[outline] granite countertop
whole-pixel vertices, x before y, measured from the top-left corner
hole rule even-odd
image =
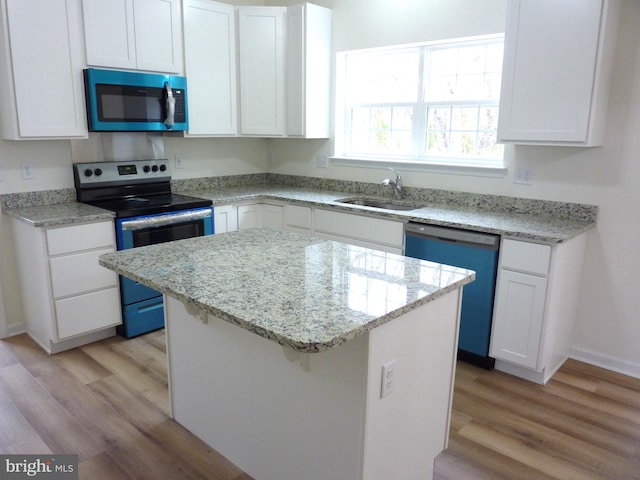
[[[47,227],[67,225],[102,220],[108,220],[116,217],[113,212],[89,205],[72,201],[67,202],[44,205],[10,208],[3,210],[10,216],[19,220],[37,227]]]
[[[416,210],[404,211],[397,211],[340,203],[335,200],[347,198],[377,198],[372,195],[361,195],[298,187],[249,185],[248,186],[193,190],[180,192],[194,196],[211,199],[215,206],[249,200],[272,200],[321,207],[326,207],[351,213],[358,213],[405,221],[410,221],[490,233],[546,243],[560,243],[571,239],[595,226],[595,218],[588,215],[572,215],[571,211],[561,212],[563,215],[555,215],[543,209],[549,202],[530,202],[520,206],[515,198],[512,205],[488,206],[465,205],[457,203],[436,203],[432,200],[416,198],[404,200],[405,204],[422,206]],[[376,197],[388,201],[392,197]],[[566,204],[566,209],[572,208],[573,204]]]
[[[300,352],[318,352],[332,348],[460,287],[474,280],[476,274],[472,271],[280,230],[264,228],[187,239],[105,254],[100,257],[100,264],[196,308]]]
[[[409,211],[386,210],[336,202],[340,199],[363,197],[391,200],[391,196],[380,196],[380,185],[361,183],[342,185],[333,182],[328,184],[332,189],[323,189],[324,183],[314,180],[291,185],[277,183],[298,181],[297,177],[280,176],[269,182],[235,186],[219,185],[201,178],[194,184],[191,180],[177,181],[173,188],[174,192],[210,199],[216,205],[229,204],[244,201],[278,201],[393,219],[406,222],[411,221],[496,234],[532,241],[554,244],[567,241],[595,226],[597,207],[586,205],[437,190],[409,188],[405,203],[420,207]],[[71,201],[75,194],[74,188],[68,190],[1,195],[3,210],[11,216],[40,227],[45,227],[98,220],[113,217],[111,212]],[[42,204],[30,206],[38,202]]]

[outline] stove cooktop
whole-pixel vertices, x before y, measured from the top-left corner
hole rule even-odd
[[[171,193],[171,182],[170,165],[167,159],[141,160],[74,164],[74,181],[78,201],[112,211],[120,218],[167,213],[203,207],[212,206],[212,200]]]
[[[83,202],[94,206],[115,212],[117,218],[121,218],[165,213],[204,207],[211,206],[213,201],[205,199],[178,194],[170,193],[162,193],[164,194],[142,195],[125,198],[88,201]]]

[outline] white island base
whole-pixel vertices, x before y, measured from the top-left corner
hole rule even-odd
[[[165,301],[172,416],[181,424],[257,480],[432,480],[435,457],[447,446],[456,357],[461,287],[343,344],[319,353],[299,353],[237,326],[209,315],[188,311],[180,301],[166,295]],[[381,398],[382,368],[394,361],[393,392]]]

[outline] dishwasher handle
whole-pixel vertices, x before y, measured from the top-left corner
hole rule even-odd
[[[481,232],[444,227],[437,226],[412,222],[408,222],[405,227],[405,232],[406,236],[410,236],[472,246],[477,247],[482,247],[494,250],[499,250],[500,236],[498,235]]]

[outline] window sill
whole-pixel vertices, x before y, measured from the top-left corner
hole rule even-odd
[[[379,168],[392,167],[407,171],[450,174],[485,177],[502,178],[506,176],[508,168],[488,165],[468,165],[456,163],[428,163],[421,161],[417,161],[393,159],[378,159],[331,156],[329,159],[333,165],[356,167],[369,168],[375,167]]]

